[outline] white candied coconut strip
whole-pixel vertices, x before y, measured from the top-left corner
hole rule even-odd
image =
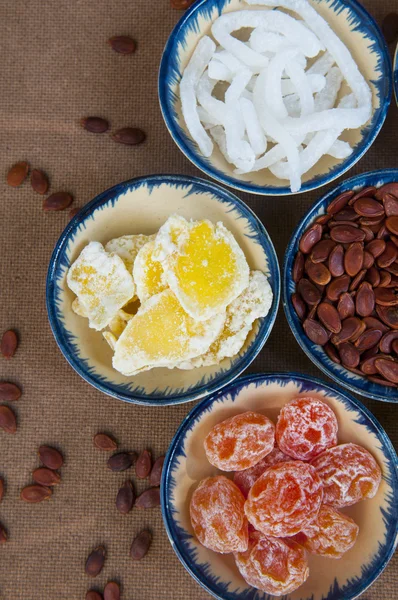
[[[271,137],[279,144],[283,147],[287,158],[290,176],[290,184],[292,193],[298,191],[301,187],[299,154],[296,141],[277,120],[271,113],[265,101],[264,94],[264,90],[266,82],[266,72],[262,72],[259,76],[256,83],[254,93],[254,101],[260,122],[264,130],[266,135]]]
[[[232,163],[231,159],[228,154],[227,150],[226,141],[225,131],[221,125],[216,126],[211,128],[209,132],[213,139],[216,143],[225,159],[228,163]]]
[[[208,36],[204,36],[198,43],[192,56],[187,66],[184,71],[180,84],[180,95],[182,107],[182,112],[189,132],[194,140],[198,145],[201,152],[205,157],[211,156],[213,149],[213,144],[210,138],[207,134],[199,119],[197,112],[197,106],[195,90],[202,75],[213,55],[215,51],[216,47],[214,43]]]
[[[332,67],[326,76],[326,85],[321,91],[316,94],[314,104],[315,112],[320,112],[334,107],[336,102],[337,96],[342,84],[343,78],[341,71],[338,67]]]
[[[299,98],[301,110],[301,115],[311,114],[314,110],[314,99],[310,85],[304,70],[299,65],[294,59],[291,63],[286,65],[286,71],[290,78],[290,80],[296,89]]]
[[[240,60],[230,53],[223,49],[217,50],[214,56],[214,59],[219,61],[228,68],[232,75],[233,75],[237,72],[243,68],[245,68],[245,64]]]
[[[250,172],[254,172],[262,170],[269,167],[282,159],[286,156],[286,152],[280,144],[278,144],[275,146],[258,159],[256,161],[253,167]],[[237,174],[244,174],[248,171],[237,170],[234,172]]]
[[[233,78],[231,83],[229,87],[225,93],[225,103],[227,106],[236,104],[239,100],[241,96],[252,76],[251,70],[246,69],[241,69]]]
[[[249,143],[243,139],[243,136],[239,135],[239,133],[237,125],[238,121],[243,121],[239,105],[238,107],[228,109],[225,116],[225,122],[224,122],[226,138],[226,148],[231,161],[236,167],[245,171],[249,171],[253,168],[255,161],[255,154]]]
[[[282,75],[285,70],[299,52],[298,48],[290,47],[274,56],[271,60],[266,71],[265,86],[263,91],[265,92],[265,100],[267,105],[277,119],[283,119],[287,117],[288,113],[283,101],[282,88]]]
[[[198,106],[197,109],[198,115],[202,124],[204,124],[205,128],[210,127],[211,127],[222,124],[214,117],[201,106]]]
[[[226,65],[219,61],[213,58],[210,62],[208,66],[208,74],[210,78],[219,81],[225,81],[230,82],[233,77],[233,73]]]
[[[353,93],[351,93],[341,98],[341,99],[338,104],[338,108],[356,108],[357,106],[357,102],[355,97]]]
[[[249,43],[251,47],[255,52],[262,53],[269,52],[276,53],[291,46],[291,42],[284,36],[276,32],[268,31],[262,27],[257,27],[252,32],[249,39]]]
[[[267,142],[261,127],[253,102],[243,97],[240,100],[240,106],[243,119],[249,142],[256,156],[257,155],[263,155],[267,147]]]
[[[210,79],[206,70],[200,80],[197,87],[197,99],[200,104],[208,113],[213,118],[217,120],[220,124],[224,124],[225,116],[225,103],[213,97],[212,93],[216,83],[215,81]]]
[[[346,125],[343,119],[338,124],[336,121],[327,127],[357,128],[367,122],[371,115],[372,103],[372,97],[370,87],[359,70],[349,51],[345,45],[334,32],[329,25],[306,0],[245,0],[248,5],[259,5],[271,7],[282,7],[298,14],[324,43],[327,50],[334,59],[348,85],[354,94],[358,104],[358,108],[351,111],[356,113],[356,117],[351,123],[349,118]],[[316,117],[320,122],[326,115],[319,113]],[[341,115],[344,119],[347,115]]]
[[[252,69],[261,69],[268,65],[268,59],[264,56],[255,52],[245,44],[233,37],[231,33],[245,27],[252,28],[263,26],[266,30],[284,34],[290,41],[292,46],[298,46],[306,57],[315,57],[324,48],[316,36],[297,20],[283,12],[277,11],[258,11],[242,10],[221,15],[212,25],[212,33],[214,37],[225,49]]]
[[[325,76],[329,71],[331,67],[335,64],[335,60],[330,54],[327,50],[323,55],[314,62],[307,72],[310,75],[315,74]]]
[[[316,93],[321,91],[325,86],[326,82],[326,78],[321,75],[311,74],[313,75],[308,75],[308,72],[304,72],[309,86],[312,93]],[[285,97],[289,95],[296,94],[297,90],[291,79],[282,79],[282,95]]]
[[[300,153],[300,175],[303,175],[311,169],[319,160],[323,155],[328,153],[329,150],[336,141],[341,133],[341,130],[332,130],[319,131],[304,150]],[[271,172],[277,177],[283,179],[289,179],[289,173],[288,164],[280,162],[270,167]]]
[[[336,140],[329,150],[327,154],[337,159],[344,159],[352,154],[353,150],[349,143],[341,140]]]

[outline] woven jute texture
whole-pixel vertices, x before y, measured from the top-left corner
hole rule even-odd
[[[0,549],[0,600],[81,600],[92,583],[84,573],[85,556],[98,544],[106,545],[108,553],[105,567],[94,583],[99,589],[111,578],[121,581],[125,600],[203,600],[210,597],[181,566],[167,539],[159,509],[119,515],[114,505],[116,491],[127,475],[111,473],[106,467],[106,456],[93,448],[92,435],[102,430],[113,432],[123,450],[150,448],[155,456],[165,452],[179,424],[193,404],[159,408],[128,405],[105,396],[88,385],[70,367],[56,346],[47,319],[45,303],[46,271],[53,248],[68,219],[67,213],[43,214],[40,196],[32,192],[29,184],[14,190],[4,184],[6,171],[15,161],[24,160],[48,173],[52,190],[69,190],[75,197],[75,205],[83,206],[98,193],[122,180],[151,173],[200,174],[179,151],[165,128],[158,105],[157,76],[162,49],[180,14],[169,7],[169,0],[1,0],[0,5],[0,172],[0,329],[17,328],[21,341],[16,356],[10,361],[0,360],[0,378],[17,382],[23,387],[23,396],[16,406],[19,426],[15,437],[0,432],[0,473],[7,481],[6,495],[0,507],[0,520],[9,530],[9,542]],[[267,198],[238,194],[263,221],[275,244],[280,260],[295,224],[320,193],[316,192],[291,198]],[[249,370],[253,372],[294,371],[323,377],[299,348],[280,309],[276,325],[264,349]],[[32,506],[19,501],[20,489],[31,481],[31,472],[38,464],[37,447],[44,442],[61,448],[66,458],[61,483],[50,502]],[[398,140],[398,110],[392,105],[383,129],[369,152],[352,170],[349,175],[377,168],[397,166]],[[136,149],[115,144],[108,135],[98,136],[87,134],[78,124],[80,117],[99,114],[109,119],[113,130],[126,125],[143,127],[148,136],[146,143]],[[394,558],[377,582],[362,595],[365,600],[392,600],[398,597],[398,557]],[[381,422],[396,446],[398,442],[397,406],[361,399]],[[133,564],[128,552],[133,536],[146,525],[153,531],[153,545],[145,561]],[[138,41],[137,53],[126,58],[111,51],[105,40],[116,34],[130,34]],[[365,5],[380,24],[386,13],[398,8],[398,0],[366,0]],[[136,484],[140,491],[148,484]]]

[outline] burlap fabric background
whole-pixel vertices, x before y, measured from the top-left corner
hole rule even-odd
[[[99,587],[112,577],[121,581],[125,600],[203,600],[209,597],[182,568],[166,537],[159,510],[131,512],[127,517],[119,515],[114,506],[115,493],[127,474],[112,474],[106,467],[106,456],[93,448],[92,437],[98,430],[110,430],[125,449],[151,448],[155,456],[165,452],[176,428],[193,404],[161,408],[148,408],[124,404],[101,394],[83,381],[69,366],[58,349],[50,331],[45,308],[45,281],[48,262],[55,242],[69,219],[67,213],[43,214],[39,195],[34,194],[27,183],[17,191],[6,186],[3,179],[11,163],[24,159],[48,172],[52,190],[68,190],[75,195],[75,205],[83,205],[103,190],[128,178],[153,173],[180,173],[200,175],[175,146],[162,121],[157,99],[157,72],[163,46],[180,14],[169,7],[169,0],[2,0],[0,11],[0,62],[1,66],[0,155],[1,159],[0,208],[1,221],[0,250],[0,331],[14,326],[20,333],[21,344],[13,361],[0,360],[0,378],[17,382],[23,386],[23,397],[16,406],[20,428],[14,437],[0,432],[0,472],[7,481],[7,494],[0,508],[0,520],[9,528],[9,542],[0,549],[0,600],[81,600],[92,583],[84,573],[85,558],[91,549],[102,542],[109,552],[105,567],[95,582]],[[294,225],[320,193],[316,192],[291,198],[264,198],[239,194],[261,218],[274,241],[280,260]],[[50,502],[32,506],[19,501],[19,490],[31,481],[31,470],[39,465],[35,451],[42,442],[60,446],[67,460],[62,470],[63,481]],[[282,309],[267,345],[249,371],[292,370],[323,377],[305,356],[290,333]],[[398,112],[394,102],[382,131],[373,147],[349,175],[376,168],[397,166],[398,136]],[[85,132],[77,125],[80,117],[92,114],[106,116],[114,129],[127,125],[140,126],[149,134],[146,144],[132,149],[114,143],[107,135],[95,136]],[[380,579],[362,596],[368,600],[392,600],[398,597],[398,557],[394,558]],[[142,563],[133,564],[128,553],[133,536],[145,525],[153,530],[154,541],[150,553]],[[394,443],[398,444],[397,406],[363,400],[384,426]],[[130,34],[139,41],[136,55],[125,57],[112,53],[105,40],[115,34]],[[380,24],[384,15],[398,6],[397,0],[366,0],[365,4]]]

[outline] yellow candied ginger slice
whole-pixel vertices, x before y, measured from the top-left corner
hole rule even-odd
[[[123,261],[118,255],[106,252],[101,243],[91,241],[83,250],[76,261],[71,266],[67,275],[67,282],[69,287],[77,296],[80,304],[86,312],[89,320],[89,326],[97,330],[102,330],[111,322],[117,311],[130,301],[135,293],[135,287],[132,276],[128,271]]]
[[[114,351],[116,346],[117,338],[114,334],[109,331],[104,331],[102,334],[104,338],[112,350]]]
[[[222,311],[248,286],[249,268],[243,252],[233,236],[220,221],[215,225],[207,220],[186,223],[186,227],[181,227],[180,237],[172,236],[175,230],[166,223],[160,230],[156,239],[156,247],[160,247],[165,258],[162,262],[169,286],[176,295],[184,309],[196,320],[205,320]]]
[[[79,316],[87,318],[87,312],[80,302],[78,298],[75,298],[73,302],[72,303],[72,309],[75,314]]]
[[[132,235],[126,235],[110,240],[105,246],[105,250],[108,252],[112,252],[116,254],[122,259],[130,273],[132,273],[134,263],[137,255],[143,246],[150,241],[155,239],[156,235],[151,235],[136,234]]]
[[[167,285],[164,271],[161,263],[153,258],[153,254],[155,246],[155,241],[150,241],[142,247],[138,253],[133,268],[133,278],[136,285],[136,292],[138,297],[142,303],[163,290],[167,289]]]
[[[199,322],[194,320],[184,311],[174,293],[170,290],[166,290],[148,299],[146,303],[141,306],[137,313],[129,322],[116,344],[113,360],[113,367],[123,374],[129,376],[154,367],[164,367],[173,368],[178,363],[200,355],[207,351],[210,346],[222,330],[226,314],[219,314],[209,320]]]
[[[239,353],[243,346],[255,320],[266,316],[271,308],[273,297],[273,293],[266,276],[261,271],[252,271],[250,274],[248,287],[227,307],[225,324],[223,329],[219,336],[212,344],[207,352],[203,355],[181,364],[178,368],[189,369],[217,364],[226,357],[232,357]]]
[[[122,334],[127,324],[127,322],[134,316],[127,313],[123,310],[119,310],[110,322],[108,326],[111,333],[118,338]]]

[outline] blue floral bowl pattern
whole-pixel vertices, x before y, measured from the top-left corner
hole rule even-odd
[[[201,546],[194,536],[189,517],[189,504],[192,493],[201,479],[219,473],[207,460],[203,446],[204,437],[216,423],[241,412],[252,410],[265,414],[275,421],[282,406],[298,394],[313,394],[330,405],[337,415],[339,426],[339,442],[352,442],[360,444],[372,452],[382,469],[383,478],[376,497],[342,510],[356,521],[360,529],[357,544],[340,560],[326,559],[319,556],[309,556],[310,576],[303,586],[283,599],[288,600],[352,600],[362,594],[381,573],[392,556],[398,540],[398,459],[389,438],[371,413],[358,401],[334,387],[318,380],[297,374],[250,375],[239,379],[220,392],[204,400],[194,407],[182,423],[171,444],[164,465],[161,492],[163,518],[170,541],[179,559],[194,579],[218,600],[270,600],[274,598],[247,585],[238,573],[232,555],[219,555]]]
[[[179,96],[179,81],[199,39],[204,35],[209,33],[213,22],[222,13],[243,9],[250,10],[259,8],[245,4],[243,0],[201,0],[194,3],[181,18],[171,34],[164,51],[160,67],[158,91],[161,109],[167,128],[179,148],[194,165],[211,177],[224,184],[243,191],[263,195],[287,195],[291,193],[287,183],[276,178],[267,170],[244,175],[236,175],[233,168],[223,157],[217,147],[209,159],[203,157],[187,131],[182,114]],[[342,138],[354,147],[352,155],[344,160],[337,160],[330,157],[324,157],[304,176],[300,193],[318,188],[329,183],[351,168],[366,152],[372,144],[383,125],[391,99],[392,82],[391,63],[384,38],[372,16],[355,0],[309,0],[315,9],[324,17],[347,46],[363,74],[371,86],[373,98],[373,114],[367,125],[361,130],[346,130]]]
[[[396,102],[397,106],[398,104],[398,44],[397,44],[394,55],[393,72],[394,93]]]
[[[197,178],[169,175],[159,175],[134,179],[117,185],[99,195],[82,209],[67,226],[57,243],[50,262],[47,281],[47,307],[50,323],[56,340],[67,361],[90,384],[109,395],[130,402],[159,405],[174,404],[197,399],[214,392],[229,383],[250,365],[265,343],[275,322],[280,297],[280,279],[278,262],[273,245],[264,227],[252,211],[236,196],[216,185]],[[208,219],[214,222],[221,221],[234,235],[246,255],[250,268],[260,270],[267,274],[273,293],[273,303],[267,316],[256,322],[241,352],[232,359],[224,359],[219,365],[186,371],[175,369],[158,369],[145,372],[133,377],[125,377],[112,368],[112,352],[100,333],[88,328],[87,320],[76,315],[70,307],[74,297],[66,283],[67,270],[87,243],[94,240],[104,243],[113,238],[132,233],[154,234],[173,212],[190,219]]]
[[[285,255],[283,273],[283,305],[288,322],[296,340],[307,355],[326,375],[351,391],[376,400],[391,402],[398,402],[398,388],[390,388],[372,382],[364,377],[359,376],[330,360],[321,346],[314,344],[306,335],[291,302],[291,297],[295,290],[296,286],[292,279],[292,268],[302,234],[318,216],[324,214],[328,205],[334,197],[346,190],[353,189],[357,190],[367,186],[374,186],[378,187],[386,183],[398,180],[398,169],[388,169],[361,174],[343,182],[319,199],[299,223],[294,232],[287,247]]]

